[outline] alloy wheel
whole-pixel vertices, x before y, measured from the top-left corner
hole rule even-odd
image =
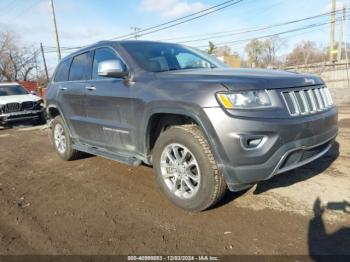
[[[63,126],[61,124],[57,123],[54,128],[54,137],[55,145],[57,149],[60,154],[64,154],[66,151],[66,138]]]
[[[198,191],[200,185],[201,177],[199,165],[193,153],[186,147],[178,143],[173,143],[166,146],[163,151],[161,157],[161,161],[160,165],[161,173],[163,179],[169,190],[178,197],[182,199],[188,199],[193,198]]]

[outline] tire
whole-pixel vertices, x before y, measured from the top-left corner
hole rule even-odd
[[[200,129],[195,125],[183,125],[171,127],[160,134],[153,151],[153,163],[156,174],[156,179],[161,189],[168,199],[177,206],[188,211],[198,212],[209,208],[221,200],[226,192],[227,188],[222,172],[220,171],[206,139]],[[181,161],[173,161],[179,159]]]
[[[52,124],[51,137],[55,151],[59,156],[62,159],[66,161],[74,160],[80,157],[80,152],[72,148],[73,142],[72,144],[72,139],[70,138],[68,129],[65,124],[63,120],[60,116],[56,116],[53,121]],[[61,135],[58,137],[59,133]]]
[[[45,116],[46,115],[42,112],[43,113],[40,113],[39,117],[36,121],[37,124],[39,125],[43,125],[47,123]]]

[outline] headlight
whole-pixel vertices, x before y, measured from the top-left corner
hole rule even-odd
[[[266,90],[255,90],[253,91],[244,91],[225,93],[219,93],[218,92],[217,97],[220,103],[227,109],[250,109],[270,107],[272,106],[271,101],[268,94]]]

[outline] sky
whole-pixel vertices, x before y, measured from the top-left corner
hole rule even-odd
[[[186,42],[185,44],[205,49],[208,44],[208,39],[193,41],[210,36],[210,40],[217,45],[228,43],[232,51],[244,56],[244,47],[249,39],[287,31],[317,23],[329,22],[329,16],[262,31],[242,34],[246,29],[266,26],[303,18],[327,12],[331,10],[331,0],[244,0],[237,4],[219,11],[172,28],[141,37],[140,39],[169,41],[174,42]],[[54,0],[60,44],[64,48],[82,46],[103,40],[130,33],[133,27],[145,28],[163,23],[213,6],[226,1],[224,0],[87,0]],[[0,31],[11,30],[19,36],[19,42],[39,49],[40,42],[44,44],[49,68],[51,72],[57,64],[57,56],[54,50],[55,40],[49,0],[0,0]],[[316,42],[318,46],[326,47],[329,42],[330,27],[328,23],[327,25],[301,31],[282,34],[285,44],[278,54],[282,55],[292,50],[296,43],[305,40],[311,40]],[[350,0],[337,0],[337,9],[341,8],[346,1],[350,4]],[[213,33],[228,32],[224,37],[219,37]],[[63,56],[67,55],[72,51],[64,50]]]

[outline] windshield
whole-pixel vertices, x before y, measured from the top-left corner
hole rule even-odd
[[[223,67],[222,64],[217,62],[208,55],[198,52],[193,49],[187,48],[178,44],[143,42],[131,42],[126,43],[122,43],[122,45],[139,66],[147,71],[156,72],[160,72],[176,70],[194,69],[203,68],[210,68]]]
[[[28,94],[28,91],[21,86],[19,85],[10,85],[6,86],[0,86],[0,96],[6,96],[17,95],[21,95]]]

